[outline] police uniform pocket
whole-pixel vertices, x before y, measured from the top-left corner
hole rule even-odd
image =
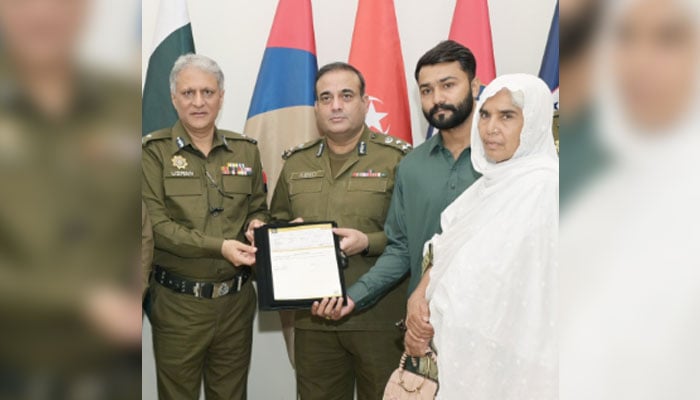
[[[322,192],[323,178],[314,178],[312,179],[292,179],[289,186],[290,195],[294,195],[304,193],[317,193]]]
[[[376,224],[383,225],[384,220],[390,197],[387,193],[389,182],[387,178],[352,178],[348,181],[345,211],[348,215],[362,218],[358,223],[364,229],[373,229],[372,224]]]
[[[298,178],[293,177],[289,182],[289,195],[292,217],[301,217],[308,221],[317,220],[321,208],[320,204],[326,201],[322,195],[324,178],[321,177],[307,178],[300,177]]]
[[[386,192],[388,183],[388,180],[385,178],[355,178],[349,180],[348,187],[348,191],[357,191],[380,192]]]
[[[165,194],[168,196],[185,196],[202,195],[202,185],[200,180],[195,178],[184,178],[181,177],[177,178],[165,178],[164,183]]]
[[[252,194],[252,176],[229,176],[227,175],[222,177],[222,182],[223,190],[228,193],[232,193],[245,194],[247,195]]]

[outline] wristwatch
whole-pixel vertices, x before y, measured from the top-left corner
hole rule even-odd
[[[365,249],[364,248],[360,254],[363,256],[367,256],[369,252],[369,244]]]

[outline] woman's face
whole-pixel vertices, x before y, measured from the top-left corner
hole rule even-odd
[[[627,118],[646,128],[664,128],[685,115],[696,91],[700,48],[699,32],[692,16],[677,0],[638,0],[623,13],[613,32],[613,62],[617,88],[620,92],[624,112]]]
[[[503,89],[485,101],[479,111],[480,115],[478,126],[480,137],[482,141],[486,156],[488,160],[494,163],[498,163],[512,158],[520,143],[520,135],[523,127],[524,121],[522,109],[514,104],[512,94],[508,89]]]

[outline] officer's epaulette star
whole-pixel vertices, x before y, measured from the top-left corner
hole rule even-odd
[[[412,150],[412,145],[402,140],[389,135],[378,133],[374,133],[369,136],[371,141],[385,146],[390,147],[402,152],[404,154],[406,154]]]
[[[245,140],[253,144],[257,144],[257,140],[248,136],[244,134],[237,133],[232,131],[222,130],[218,130],[219,135],[220,134],[227,139],[238,140]]]
[[[282,157],[285,161],[286,160],[293,154],[301,150],[307,149],[317,144],[323,139],[319,138],[312,140],[307,142],[290,148],[286,150],[282,153]]]
[[[142,146],[144,146],[151,141],[155,140],[170,139],[172,136],[170,128],[167,128],[152,132],[142,137]]]

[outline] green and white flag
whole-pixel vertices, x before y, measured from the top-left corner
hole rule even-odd
[[[192,31],[188,13],[186,0],[161,0],[159,8],[159,12],[155,30],[153,50],[149,58],[143,93],[142,110],[143,114],[142,125],[142,135],[160,129],[172,126],[177,119],[177,115],[172,105],[169,84],[169,74],[175,61],[180,55],[195,52]]]

